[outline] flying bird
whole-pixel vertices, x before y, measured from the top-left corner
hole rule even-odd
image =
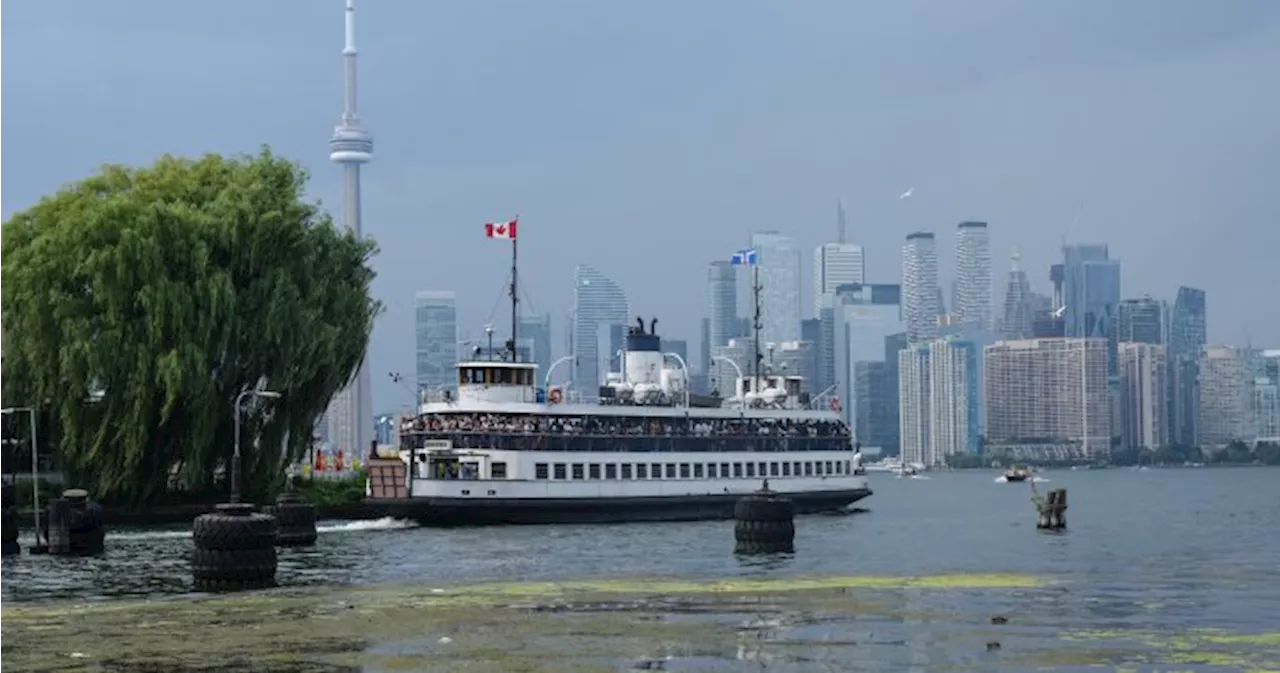
[[[911,197],[913,193],[914,187],[912,186],[907,189],[906,191],[899,195],[899,199],[905,199]]]

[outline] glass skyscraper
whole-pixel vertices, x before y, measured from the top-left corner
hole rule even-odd
[[[456,293],[451,291],[418,291],[415,296],[416,378],[417,390],[425,390],[434,395],[443,390],[453,391],[457,385],[457,376],[456,372],[458,332],[457,324]]]

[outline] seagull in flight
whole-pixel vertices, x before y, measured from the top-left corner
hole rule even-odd
[[[914,186],[910,186],[906,191],[899,195],[899,199],[906,199],[912,196],[914,188]]]

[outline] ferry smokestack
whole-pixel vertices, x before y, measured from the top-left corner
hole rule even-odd
[[[637,316],[636,320],[637,320],[639,334],[644,334],[645,330],[644,321],[642,317]]]
[[[649,333],[652,335],[656,335],[656,325],[658,320],[656,317],[651,320]]]

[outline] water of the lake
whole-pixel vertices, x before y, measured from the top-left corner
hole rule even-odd
[[[402,592],[405,601],[460,595],[471,585],[499,582],[596,582],[582,591],[597,594],[683,594],[704,596],[696,618],[649,604],[629,607],[653,620],[703,620],[686,632],[715,640],[723,627],[736,641],[688,648],[656,633],[644,654],[585,640],[547,652],[545,670],[626,670],[647,656],[664,670],[758,670],[767,658],[770,670],[997,670],[1110,666],[1141,670],[1280,670],[1280,468],[1058,471],[1044,473],[1039,489],[1069,489],[1068,533],[1037,532],[1027,484],[1000,484],[992,472],[937,473],[913,480],[873,474],[874,494],[855,515],[800,517],[794,556],[753,559],[733,556],[732,522],[487,528],[442,530],[399,526],[392,522],[323,522],[316,548],[280,551],[279,589],[252,596],[298,602],[321,615],[317,601],[349,594],[354,606],[380,591]],[[13,638],[51,638],[51,627],[23,629],[77,603],[117,606],[118,621],[148,605],[190,603],[189,530],[109,530],[106,555],[98,558],[15,557],[2,565],[6,657]],[[481,654],[448,653],[436,638],[401,640],[390,655],[378,634],[363,634],[361,652],[309,657],[315,668],[266,667],[273,670],[391,670],[408,661],[409,670],[450,670],[477,663],[481,670],[508,670],[513,661]],[[750,587],[738,594],[758,593],[767,606],[752,610],[706,603],[711,581]],[[752,650],[741,643],[752,618],[772,624]],[[370,611],[356,609],[350,617],[336,616],[345,633],[358,633]],[[88,670],[112,670],[90,651],[74,663]],[[51,657],[24,659],[37,669],[73,662]],[[532,653],[551,636],[530,637],[521,651]],[[821,578],[796,592],[798,577]],[[995,613],[1010,617],[1007,626],[989,623]],[[488,594],[515,590],[499,583]],[[882,577],[922,578],[895,583]],[[525,602],[539,600],[526,586]],[[10,622],[14,608],[26,617]]]

